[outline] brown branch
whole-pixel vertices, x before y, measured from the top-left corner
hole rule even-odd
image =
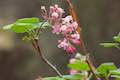
[[[76,12],[73,5],[72,4],[70,0],[67,0],[68,6],[69,4],[69,9],[70,13],[72,16],[74,21],[77,21],[78,25],[77,31],[79,32],[80,36],[81,43],[80,47],[83,53],[86,55],[88,54],[85,46],[84,41],[81,34],[81,27],[79,22],[78,19]],[[89,60],[89,56],[86,60],[86,61],[88,64],[90,69],[94,76],[96,80],[100,80],[99,79],[96,74],[95,68],[90,59]]]
[[[49,66],[57,73],[59,77],[62,77],[62,74],[58,71],[56,67],[50,63],[47,59],[41,52],[40,45],[39,47],[38,40],[34,40],[32,43],[33,47],[37,50],[42,60],[47,64],[49,65],[47,66]]]

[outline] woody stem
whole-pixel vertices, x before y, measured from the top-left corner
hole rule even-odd
[[[32,43],[33,47],[37,50],[42,60],[47,64],[49,65],[47,66],[49,66],[57,73],[59,77],[62,77],[62,75],[55,66],[50,63],[52,62],[49,62],[45,56],[41,53],[41,51],[40,47],[38,43],[38,40],[34,40]]]
[[[74,22],[75,20],[78,24],[77,32],[78,31],[80,35],[81,44],[80,47],[83,53],[86,55],[88,54],[85,46],[84,41],[82,37],[80,27],[81,29],[80,24],[81,23],[79,23],[77,15],[73,5],[72,4],[70,0],[67,0],[67,1],[69,8],[70,14],[72,15]],[[90,69],[93,74],[95,79],[97,80],[101,80],[97,77],[96,73],[95,68],[90,59],[89,58],[88,56],[86,60],[86,61],[88,64]]]

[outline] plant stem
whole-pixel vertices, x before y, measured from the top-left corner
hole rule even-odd
[[[69,9],[70,13],[72,16],[74,21],[77,21],[78,25],[77,31],[78,31],[80,35],[81,45],[80,46],[82,51],[86,56],[88,54],[83,40],[81,33],[81,31],[80,27],[81,29],[80,24],[78,20],[76,12],[73,5],[72,4],[70,0],[67,0],[68,6],[69,4]],[[95,79],[97,80],[101,80],[97,77],[96,73],[95,68],[90,59],[89,58],[88,56],[86,60],[86,61],[88,64],[90,69],[93,74]]]
[[[40,26],[40,29],[39,27],[37,31],[36,32],[37,37],[38,36],[41,28],[44,24],[46,21],[45,19]]]
[[[118,46],[115,47],[120,51],[120,47]]]
[[[41,51],[40,47],[38,43],[38,40],[35,39],[32,43],[33,47],[37,50],[42,60],[47,64],[49,65],[47,66],[49,66],[57,73],[59,77],[62,77],[62,75],[55,66],[50,63],[47,59],[41,52]]]

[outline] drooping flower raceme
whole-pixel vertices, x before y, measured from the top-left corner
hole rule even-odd
[[[53,33],[58,35],[61,34],[62,34],[64,38],[62,39],[64,40],[58,40],[58,48],[62,48],[69,53],[75,53],[76,51],[75,45],[79,45],[80,43],[80,36],[78,32],[76,30],[78,26],[77,22],[73,21],[73,19],[71,15],[69,15],[63,18],[63,13],[64,15],[65,11],[57,5],[53,5],[55,6],[51,6],[50,9],[49,13],[45,13],[47,11],[45,10],[44,10],[44,14],[42,15],[48,14],[48,16],[44,16],[44,18],[45,18],[51,22],[52,26],[52,31]]]

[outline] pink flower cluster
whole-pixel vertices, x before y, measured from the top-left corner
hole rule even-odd
[[[62,48],[66,51],[70,53],[75,53],[76,51],[76,49],[74,45],[79,45],[80,43],[80,36],[78,32],[76,30],[78,26],[77,22],[73,21],[73,19],[71,15],[69,15],[63,18],[63,13],[64,15],[65,11],[57,5],[53,5],[55,6],[51,6],[50,9],[49,13],[49,17],[47,17],[51,23],[52,25],[52,30],[53,28],[52,32],[58,35],[61,34],[62,34],[64,38],[62,39],[64,40],[58,40],[59,45],[57,46],[60,48]]]

